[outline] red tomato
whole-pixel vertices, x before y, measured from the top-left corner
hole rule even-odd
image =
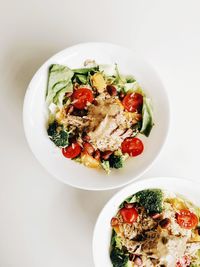
[[[185,256],[179,260],[176,264],[176,267],[189,267],[191,262],[189,257],[187,256]]]
[[[84,109],[88,101],[89,102],[91,103],[94,99],[94,97],[92,91],[93,90],[91,90],[87,88],[80,88],[76,90],[75,90],[72,96],[72,97],[74,101],[73,105],[78,109]]]
[[[124,222],[127,223],[132,223],[136,221],[138,216],[138,212],[137,211],[134,207],[132,208],[125,208],[125,207],[121,209],[120,210],[119,212],[122,217]]]
[[[198,220],[197,216],[193,213],[186,209],[183,209],[178,212],[180,213],[177,213],[177,221],[180,226],[185,229],[191,229],[197,226],[198,222]]]
[[[72,143],[71,145],[67,147],[62,149],[62,151],[63,155],[67,158],[74,158],[78,156],[81,152],[81,146],[77,143]]]
[[[141,94],[137,93],[128,93],[123,99],[122,103],[124,107],[127,111],[132,112],[141,111],[143,103],[143,96]]]
[[[141,140],[135,137],[131,137],[127,138],[123,141],[121,146],[122,150],[123,153],[127,153],[131,156],[133,156],[131,157],[137,156],[143,152],[144,148],[143,144]]]

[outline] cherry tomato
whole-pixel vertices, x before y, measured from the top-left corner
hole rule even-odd
[[[81,146],[77,143],[73,143],[67,147],[63,148],[62,151],[63,155],[67,158],[74,158],[78,156],[81,152]]]
[[[186,209],[183,209],[178,212],[180,213],[177,213],[177,221],[180,226],[185,229],[191,229],[197,226],[198,222],[198,220],[197,216],[193,213]]]
[[[179,260],[176,264],[176,267],[189,267],[191,262],[189,257],[187,256],[185,256]]]
[[[140,112],[142,108],[143,102],[143,96],[141,94],[137,93],[129,93],[123,98],[122,103],[125,109],[130,112],[134,112],[138,111]]]
[[[119,212],[122,217],[124,222],[127,223],[132,223],[136,221],[138,216],[138,212],[137,211],[134,207],[132,208],[125,208],[125,207],[121,209],[120,210]]]
[[[93,154],[95,150],[93,146],[88,142],[86,142],[83,144],[84,152],[86,152],[90,155],[92,155]]]
[[[88,101],[89,102],[91,103],[94,99],[94,98],[93,94],[91,90],[87,88],[80,88],[76,90],[75,90],[72,96],[72,97],[74,101],[73,105],[78,109],[84,109]]]
[[[130,137],[128,138],[127,138],[123,141],[121,146],[122,150],[123,153],[127,153],[131,156],[134,157],[139,155],[143,152],[144,148],[143,144],[141,140],[135,137]]]

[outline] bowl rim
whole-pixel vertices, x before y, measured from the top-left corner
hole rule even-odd
[[[114,194],[105,204],[100,211],[97,217],[95,224],[93,228],[92,245],[92,255],[94,266],[96,266],[96,263],[95,258],[96,252],[95,247],[98,229],[98,225],[101,218],[104,213],[107,209],[107,207],[116,202],[120,197],[122,195],[127,191],[130,191],[132,187],[136,185],[141,186],[145,189],[152,188],[151,183],[159,182],[164,179],[167,180],[165,186],[158,185],[153,188],[159,188],[165,190],[163,187],[167,186],[168,183],[169,185],[169,180],[172,181],[176,180],[177,182],[181,182],[192,185],[193,183],[194,187],[198,184],[200,187],[200,182],[197,182],[197,180],[190,178],[185,177],[167,176],[152,176],[150,177],[146,177],[141,180],[132,183],[123,188],[115,193]],[[176,190],[173,192],[178,194],[178,189],[177,193]],[[130,194],[127,192],[127,198]],[[149,181],[150,185],[149,187],[148,183]],[[144,184],[144,183],[146,183],[146,188]],[[137,190],[135,193],[138,192]],[[143,189],[138,189],[141,190]]]
[[[104,191],[116,189],[123,187],[133,182],[138,180],[143,174],[147,172],[156,161],[164,148],[167,140],[170,128],[171,122],[171,111],[169,97],[168,93],[161,78],[159,74],[152,64],[150,63],[139,54],[138,54],[133,50],[124,46],[112,43],[106,42],[83,42],[63,49],[60,51],[54,54],[45,61],[43,63],[37,70],[31,79],[27,87],[24,98],[22,115],[23,119],[23,125],[25,136],[25,138],[32,153],[39,163],[47,172],[50,175],[63,183],[75,188],[80,189],[94,191]],[[167,117],[166,124],[166,130],[163,136],[163,140],[161,145],[157,153],[151,161],[142,171],[133,177],[130,174],[130,179],[127,181],[114,186],[109,186],[100,188],[95,186],[91,187],[78,185],[71,182],[66,181],[57,175],[50,172],[46,166],[40,161],[39,157],[35,153],[28,135],[28,126],[26,122],[26,116],[27,100],[35,82],[39,73],[40,73],[42,69],[46,67],[51,60],[60,56],[66,51],[75,50],[84,47],[93,46],[107,46],[114,47],[119,49],[123,49],[132,54],[137,58],[142,61],[153,70],[157,78],[162,85],[162,89],[165,96],[166,110]]]

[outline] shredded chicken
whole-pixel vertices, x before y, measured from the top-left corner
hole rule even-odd
[[[97,96],[98,105],[96,106],[92,105],[88,107],[89,112],[87,117],[90,119],[89,127],[89,131],[88,135],[91,137],[91,142],[94,146],[102,151],[110,150],[113,151],[117,150],[121,145],[124,139],[131,136],[133,132],[130,128],[135,122],[132,116],[127,116],[127,112],[124,112],[124,109],[119,100],[110,97],[105,94],[101,94],[98,98]]]

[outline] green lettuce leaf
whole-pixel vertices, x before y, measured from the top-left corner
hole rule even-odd
[[[87,75],[80,74],[76,74],[75,76],[81,84],[85,84],[83,85],[87,84],[88,80],[88,79]]]
[[[72,70],[65,66],[57,64],[53,64],[49,69],[49,77],[48,81],[47,92],[46,101],[48,105],[52,103],[54,103],[58,101],[58,96],[56,97],[57,94],[62,91],[62,95],[64,95],[64,92],[72,92],[73,89],[71,85],[71,80],[74,74]]]
[[[57,105],[57,106],[61,108],[63,105],[63,100],[66,93],[67,92],[72,92],[73,90],[73,85],[71,81],[67,84],[67,86],[62,89],[56,93],[56,94],[53,99],[53,103]]]
[[[85,68],[73,69],[73,72],[76,74],[88,75],[90,72],[94,72],[98,70],[98,68],[97,67],[93,67],[91,68]]]
[[[143,97],[143,101],[142,118],[142,127],[140,131],[140,133],[141,133],[148,137],[154,124],[153,121],[153,114],[152,109],[151,102],[149,98]]]

